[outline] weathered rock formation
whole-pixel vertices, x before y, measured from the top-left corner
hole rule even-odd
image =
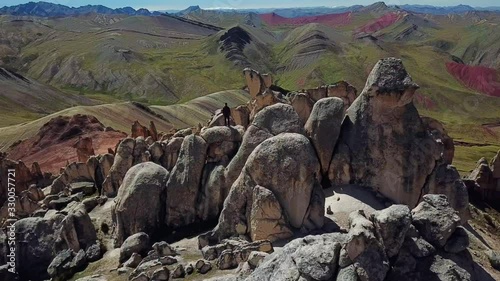
[[[451,280],[479,280],[483,277],[477,269],[470,255],[463,246],[457,251],[447,251],[451,248],[445,246],[456,242],[453,237],[460,236],[467,245],[468,239],[461,235],[462,230],[458,225],[460,220],[443,195],[425,195],[421,204],[411,212],[407,206],[395,205],[368,217],[362,212],[353,212],[350,216],[350,228],[348,234],[334,233],[306,237],[294,240],[287,244],[282,251],[271,254],[251,275],[243,280],[339,280]],[[453,217],[437,215],[442,212]],[[433,245],[426,241],[431,240]]]
[[[74,147],[75,147],[77,153],[78,161],[79,162],[83,162],[83,163],[87,162],[88,159],[95,154],[93,147],[92,140],[92,139],[88,137],[83,137],[85,138],[79,138]]]
[[[324,98],[319,100],[315,103],[311,113],[305,125],[306,134],[311,140],[315,148],[318,158],[320,161],[322,174],[327,177],[330,164],[340,131],[340,126],[344,117],[344,103],[338,98]]]
[[[31,217],[16,222],[18,238],[27,242],[20,247],[19,259],[25,272],[21,278],[65,280],[91,262],[102,257],[100,238],[109,248],[110,240],[120,249],[120,257],[116,257],[117,274],[128,274],[129,280],[166,280],[196,273],[204,274],[216,268],[220,270],[239,268],[239,280],[373,280],[448,280],[478,280],[471,259],[466,250],[469,243],[466,230],[460,226],[467,218],[468,195],[465,185],[452,165],[453,142],[439,122],[429,118],[420,118],[412,102],[412,96],[417,88],[398,59],[381,60],[373,70],[361,95],[356,98],[356,89],[345,82],[292,94],[272,84],[272,78],[249,69],[244,72],[248,90],[253,98],[251,103],[232,109],[235,126],[221,126],[217,115],[207,127],[189,128],[158,135],[153,123],[147,128],[137,122],[132,126],[132,138],[124,138],[115,146],[114,153],[92,156],[87,141],[82,141],[82,162],[68,164],[47,190],[36,180],[43,175],[38,164],[28,168],[22,164],[2,159],[2,168],[17,165],[24,190],[17,195],[18,214]],[[293,240],[277,253],[273,253],[272,243],[311,233],[331,232],[334,222],[325,219],[325,187],[341,188],[349,184],[355,184],[374,191],[388,203],[404,204],[373,212],[354,211],[343,224],[348,233],[330,233]],[[214,229],[198,236],[198,245],[204,258],[189,264],[179,257],[186,249],[177,251],[165,242],[156,242],[212,222],[217,224]],[[475,184],[490,184],[496,177],[499,159],[490,164],[481,162],[471,179]]]
[[[2,173],[0,176],[0,206],[2,206],[0,210],[0,225],[3,225],[8,214],[7,210],[9,206],[7,200],[8,196],[15,200],[14,204],[17,211],[16,214],[19,219],[27,216],[40,207],[37,203],[41,196],[37,188],[44,188],[50,180],[51,174],[46,175],[41,172],[37,163],[34,163],[31,171],[22,161],[14,161],[7,158],[5,154],[0,153],[0,169]],[[10,191],[14,191],[13,194],[8,195]],[[16,171],[9,174],[9,170]],[[9,181],[11,185],[9,190]],[[13,190],[12,185],[16,188]],[[14,198],[12,195],[18,196]],[[35,186],[31,188],[33,184]]]
[[[223,208],[217,227],[205,236],[210,241],[218,241],[236,235],[248,235],[252,240],[267,239],[273,241],[289,237],[293,234],[292,229],[310,228],[314,229],[323,227],[323,210],[320,205],[321,213],[314,212],[315,208],[314,204],[322,204],[314,199],[313,192],[314,186],[318,184],[319,164],[312,146],[307,138],[299,134],[282,134],[264,141],[250,155],[238,178],[232,186]]]
[[[342,124],[340,135],[329,169],[329,178],[333,184],[344,184],[353,183],[372,188],[394,202],[406,204],[412,207],[419,203],[429,178],[440,164],[449,162],[449,154],[437,140],[440,136],[434,136],[428,128],[420,117],[412,101],[413,96],[418,87],[412,80],[400,60],[392,58],[380,60],[372,71],[368,78],[365,89],[349,108],[346,113],[346,117]],[[456,174],[448,173],[453,178],[448,180],[450,184],[428,187],[429,191],[439,189],[441,193],[449,195],[451,199],[455,199],[454,194],[458,193],[466,197],[465,187]],[[464,213],[467,206],[467,199],[458,198],[458,202],[453,201],[452,205]],[[431,130],[439,132],[439,128]]]
[[[357,96],[357,89],[345,81],[340,81],[336,83],[331,85],[324,85],[318,88],[310,89],[305,90],[305,92],[312,100],[316,102],[323,98],[330,97],[337,97],[342,99],[344,103],[344,108],[345,110],[353,103]]]
[[[481,200],[485,200],[496,205],[496,201],[500,198],[500,150],[488,164],[487,158],[483,158],[478,161],[476,167],[467,178],[468,180],[472,182],[470,189],[479,195]]]
[[[16,244],[17,248],[18,270],[20,278],[24,280],[45,280],[49,277],[47,269],[59,251],[70,249],[75,252],[84,251],[94,246],[97,242],[96,232],[87,212],[82,204],[72,202],[64,212],[47,213],[44,217],[32,217],[19,220],[15,224],[16,240],[24,242]]]
[[[120,142],[117,148],[113,164],[109,170],[109,174],[103,182],[103,193],[109,197],[115,197],[125,175],[130,168],[136,164],[149,161],[150,155],[149,151],[147,151],[147,146],[143,137],[135,139],[127,138]]]
[[[135,121],[132,126],[131,129],[131,137],[135,139],[139,137],[144,137],[142,138],[146,139],[150,136],[153,141],[157,141],[159,140],[158,136],[159,136],[155,125],[153,121],[150,121],[149,127],[143,126],[139,121]]]
[[[135,233],[142,232],[153,235],[161,229],[162,223],[165,217],[165,186],[169,177],[169,172],[159,165],[149,162],[133,166],[127,173],[124,179],[121,187],[115,200],[115,205],[112,211],[113,219],[116,225],[114,239],[115,246],[120,246],[126,238]]]

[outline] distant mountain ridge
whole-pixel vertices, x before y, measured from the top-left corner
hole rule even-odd
[[[160,15],[160,12],[151,12],[146,9],[135,9],[131,7],[127,7],[112,9],[102,5],[89,5],[78,7],[70,7],[58,4],[45,2],[29,2],[29,3],[12,6],[5,6],[0,9],[0,14],[16,15],[21,16],[57,17],[66,16],[80,15],[92,13],[105,14],[114,14],[137,15],[149,16],[154,15]]]
[[[411,5],[407,4],[401,5],[387,5],[383,2],[376,2],[372,4],[364,6],[360,5],[332,7],[305,7],[283,8],[265,8],[243,9],[230,9],[226,8],[214,9],[203,9],[198,6],[192,6],[182,11],[172,12],[183,16],[187,14],[204,10],[217,11],[222,13],[227,12],[267,14],[273,13],[282,17],[293,18],[298,17],[324,15],[327,14],[337,14],[349,12],[355,12],[365,10],[389,9],[387,8],[403,10],[410,12],[432,14],[436,15],[457,14],[473,11],[489,11],[498,12],[500,11],[500,7],[473,7],[468,5],[446,6],[418,5]]]
[[[273,13],[282,17],[290,18],[331,14],[336,14],[360,11],[364,9],[383,8],[401,9],[411,12],[439,15],[454,14],[458,14],[473,11],[487,11],[500,12],[500,7],[474,7],[467,5],[462,5],[443,7],[428,5],[387,5],[383,2],[375,2],[374,4],[365,6],[359,5],[335,7],[305,7],[283,8],[266,8],[244,9],[227,9],[223,8],[217,9],[202,9],[199,5],[192,6],[180,11],[168,11],[169,13],[179,16],[186,16],[192,13],[199,13],[202,11],[208,11],[224,13],[230,12],[243,14],[248,13],[262,14]],[[131,7],[126,7],[114,9],[101,5],[89,5],[78,7],[70,7],[59,4],[44,2],[29,2],[29,3],[12,6],[5,6],[0,9],[0,14],[16,15],[23,16],[56,17],[79,15],[91,13],[106,14],[145,15],[146,16],[159,15],[167,11],[154,11],[152,12],[146,9],[135,9]]]

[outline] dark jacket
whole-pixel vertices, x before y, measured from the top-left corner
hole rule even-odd
[[[222,114],[226,117],[229,117],[231,113],[231,111],[229,107],[228,106],[224,106],[222,110]]]

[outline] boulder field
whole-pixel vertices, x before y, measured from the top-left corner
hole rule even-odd
[[[86,161],[70,163],[48,183],[42,184],[42,174],[4,157],[0,158],[1,167],[19,167],[26,171],[18,196],[23,202],[16,226],[16,237],[25,242],[19,247],[20,280],[69,280],[76,272],[81,280],[168,280],[187,277],[197,280],[209,272],[215,280],[494,280],[472,258],[468,250],[470,242],[466,227],[469,214],[468,188],[452,164],[454,148],[452,140],[437,120],[420,117],[413,103],[413,97],[418,88],[399,59],[389,58],[378,61],[361,93],[344,81],[314,89],[288,93],[273,85],[272,77],[247,68],[243,72],[252,101],[232,109],[233,126],[220,126],[221,116],[217,113],[206,125],[167,133],[157,132],[153,122],[147,128],[137,122],[133,124],[131,137],[124,138],[107,154],[91,155],[87,139],[75,147]],[[369,213],[360,209],[349,213],[346,226],[324,215],[333,213],[325,198],[350,185],[374,196],[381,207]],[[497,179],[495,167],[489,177],[482,163],[469,181],[483,185],[485,177]],[[1,250],[5,251],[6,233],[0,233]],[[0,266],[0,274],[6,274],[6,266]],[[105,268],[97,275],[91,269]],[[6,184],[3,177],[0,182],[3,191]],[[0,200],[6,201],[4,191]]]

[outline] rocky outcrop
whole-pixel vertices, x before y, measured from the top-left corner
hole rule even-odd
[[[207,151],[207,143],[201,136],[190,135],[185,137],[180,150],[177,162],[171,172],[170,177],[166,185],[166,205],[165,221],[168,227],[179,227],[191,224],[196,221],[196,207],[199,189]]]
[[[162,164],[168,171],[171,171],[175,165],[177,161],[179,154],[183,141],[183,137],[173,137],[163,146],[164,148],[164,155],[163,159]]]
[[[322,174],[327,176],[328,171],[333,154],[334,148],[340,133],[340,128],[344,115],[344,103],[338,98],[324,98],[319,100],[315,103],[311,113],[305,125],[306,134],[311,140],[320,161]]]
[[[231,116],[233,119],[236,125],[240,125],[244,127],[244,128],[248,127],[248,126],[250,122],[250,111],[247,105],[241,105],[234,108],[231,108]]]
[[[53,281],[64,281],[70,279],[75,273],[80,271],[84,269],[88,263],[85,256],[85,251],[81,250],[76,253],[72,250],[68,249],[61,252],[56,256],[49,266],[47,270],[49,275]]]
[[[92,139],[88,137],[83,137],[85,138],[79,138],[74,147],[76,148],[77,155],[78,159],[78,162],[82,162],[85,163],[91,156],[95,154],[93,147],[92,140]]]
[[[123,262],[129,259],[133,254],[146,255],[147,252],[150,246],[150,238],[146,233],[142,232],[138,232],[128,237],[123,243],[120,248],[120,253],[119,262]]]
[[[41,175],[41,171],[37,170],[32,171],[21,161],[14,161],[7,158],[5,154],[0,153],[0,170],[4,171],[0,176],[0,206],[3,206],[7,199],[8,191],[9,177],[12,184],[15,179],[15,191],[16,195],[20,195],[23,191],[27,190],[33,184],[37,184],[37,186],[46,187],[42,185],[45,176]],[[14,170],[15,172],[10,174],[10,176],[8,172],[10,170]],[[36,167],[39,165],[34,163],[34,166]]]
[[[114,233],[114,242],[117,247],[121,245],[126,238],[133,234],[140,232],[144,232],[153,236],[161,229],[165,216],[165,186],[169,177],[169,172],[162,167],[151,162],[135,165],[128,171],[118,192],[112,212],[113,220],[116,226]]]
[[[97,236],[96,231],[88,214],[84,205],[76,202],[71,202],[64,210],[67,214],[61,223],[60,233],[60,237],[66,247],[76,252],[82,250],[86,250],[97,243]]]
[[[353,212],[349,217],[350,225],[348,233],[334,233],[311,236],[290,241],[281,251],[269,255],[245,280],[336,280],[340,281],[353,280],[481,280],[480,271],[474,269],[476,265],[464,247],[445,247],[451,244],[467,245],[468,241],[461,228],[451,228],[443,222],[449,219],[446,215],[440,219],[443,223],[435,224],[429,221],[436,220],[437,213],[424,211],[428,202],[432,202],[445,214],[455,213],[443,195],[426,195],[423,202],[411,212],[407,206],[395,205],[367,217],[362,211]],[[438,240],[434,239],[436,234],[445,232],[451,235]],[[435,249],[426,240],[439,241]],[[446,248],[459,250],[449,252]],[[422,220],[430,222],[421,224]],[[459,239],[463,243],[455,243]],[[457,222],[457,217],[453,220]]]
[[[237,238],[233,239],[227,239],[223,240],[218,244],[210,246],[202,238],[199,240],[203,258],[209,261],[214,261],[219,269],[230,269],[235,268],[247,261],[250,257],[251,253],[256,251],[262,253],[272,253],[274,250],[270,241],[266,240],[260,240],[252,242]]]
[[[301,124],[305,124],[307,121],[310,115],[314,105],[314,100],[310,99],[308,95],[303,93],[293,93],[289,95],[290,103],[297,113],[298,114],[301,121]]]
[[[19,267],[20,278],[36,280],[43,280],[49,277],[46,270],[49,265],[55,256],[54,252],[55,244],[59,236],[57,230],[65,216],[59,213],[49,218],[27,218],[17,221],[15,225],[17,240],[26,242],[19,245],[17,258]]]
[[[254,187],[252,197],[253,201],[251,207],[248,226],[248,230],[250,238],[253,241],[268,239],[273,241],[278,240],[285,239],[292,236],[294,234],[287,225],[283,211],[278,200],[272,192],[266,188],[257,185]]]
[[[144,140],[145,139],[139,137],[138,139],[126,138],[120,142],[117,149],[113,164],[109,170],[109,174],[104,181],[102,185],[102,192],[109,197],[115,197],[126,173],[134,165],[144,162],[149,161],[150,155],[147,145]]]
[[[93,160],[87,162],[87,163],[74,162],[65,167],[62,172],[53,182],[49,193],[53,195],[62,192],[70,193],[69,189],[72,183],[81,182],[95,182],[95,176],[96,166],[95,158],[89,158]]]
[[[327,97],[337,97],[343,100],[344,104],[344,109],[347,110],[351,105],[357,97],[357,89],[346,81],[340,81],[336,83],[331,85],[327,85]]]
[[[267,87],[263,77],[259,74],[261,73],[249,68],[245,68],[243,72],[249,92],[252,98],[256,98],[257,96],[265,91]]]
[[[448,200],[445,195],[425,195],[422,202],[412,211],[413,222],[419,233],[421,233],[424,239],[432,244],[436,247],[444,247],[451,236],[460,224],[460,218],[456,213],[454,209],[450,207]]]
[[[429,178],[434,172],[440,163],[445,163],[443,146],[437,141],[438,137],[433,136],[420,117],[412,101],[413,96],[418,87],[412,80],[399,59],[389,58],[378,62],[369,76],[364,90],[347,111],[345,119],[342,124],[340,135],[329,170],[329,177],[333,184],[341,184],[354,183],[371,188],[393,201],[414,207],[419,203]],[[455,174],[441,190],[450,196],[457,192],[463,195],[463,186],[460,182],[460,178]],[[458,198],[455,206],[466,206],[467,198]],[[436,190],[440,184],[434,184],[427,189]]]
[[[306,215],[312,200],[313,188],[317,181],[317,176],[319,172],[319,164],[312,146],[307,138],[298,134],[280,134],[261,143],[252,153],[248,159],[239,177],[232,186],[223,208],[218,224],[215,229],[206,236],[208,240],[218,241],[236,235],[248,235],[252,237],[266,238],[273,241],[291,235],[289,229],[299,229],[304,227],[304,221],[309,219]],[[259,232],[252,232],[251,224],[269,218],[269,226],[274,226],[266,229],[259,229]],[[263,210],[252,210],[252,206],[269,209]],[[254,201],[269,202],[265,205],[260,205]],[[252,217],[246,214],[253,214],[256,221],[252,221]],[[277,214],[281,207],[281,215]],[[285,220],[287,224],[280,224]]]
[[[308,236],[304,238],[294,240],[287,244],[280,253],[271,254],[246,280],[250,281],[277,280],[300,280],[301,277],[306,280],[334,280],[338,267],[339,254],[342,246],[346,239],[346,234],[334,233],[332,234],[325,234],[317,236]]]
[[[251,122],[258,112],[265,108],[265,107],[280,103],[290,104],[290,101],[284,96],[282,92],[276,91],[273,90],[272,80],[271,76],[266,74],[262,75],[257,71],[249,68],[245,68],[243,72],[245,78],[248,91],[252,99],[248,104],[248,108],[250,112],[249,119]],[[298,101],[297,106],[299,106],[300,101]]]
[[[304,90],[307,94],[312,100],[316,102],[323,98],[330,97],[337,97],[343,100],[344,104],[344,111],[353,103],[357,96],[357,89],[345,81],[340,81],[336,83],[331,85],[324,85],[317,88]]]
[[[282,133],[303,133],[303,129],[298,115],[290,105],[282,104],[277,104],[266,108],[257,114],[243,136],[241,144],[237,152],[225,169],[223,178],[224,180],[224,189],[228,190],[240,174],[249,156],[258,145],[267,139]]]
[[[18,271],[22,280],[45,280],[49,278],[47,269],[58,253],[63,250],[68,249],[80,254],[83,250],[86,260],[88,256],[85,251],[93,247],[97,242],[96,232],[88,214],[82,204],[76,203],[72,203],[62,212],[49,213],[43,217],[32,217],[19,220],[15,223],[16,241],[23,241],[23,243],[16,244],[17,248]]]
[[[153,141],[157,141],[159,140],[158,135],[158,133],[155,125],[153,121],[150,121],[149,127],[143,126],[140,122],[136,120],[132,125],[131,130],[131,137],[135,139],[139,137],[144,137],[142,138],[146,139],[150,136]]]
[[[469,219],[469,196],[467,188],[464,182],[460,179],[460,175],[455,167],[441,162],[434,170],[427,180],[427,184],[424,189],[424,193],[429,194],[446,194],[448,200],[453,208],[459,212],[459,215],[463,223]]]
[[[452,163],[455,151],[454,142],[452,138],[448,134],[442,123],[439,122],[439,121],[429,117],[422,117],[422,122],[423,120],[424,125],[438,143],[442,145],[443,148],[442,153],[442,158],[445,164],[451,165]]]
[[[474,182],[474,184],[471,191],[479,195],[480,199],[491,203],[496,204],[497,199],[500,198],[500,150],[494,157],[491,162],[491,164],[489,164],[486,158],[482,158],[477,162],[476,167],[467,178],[470,181]]]

